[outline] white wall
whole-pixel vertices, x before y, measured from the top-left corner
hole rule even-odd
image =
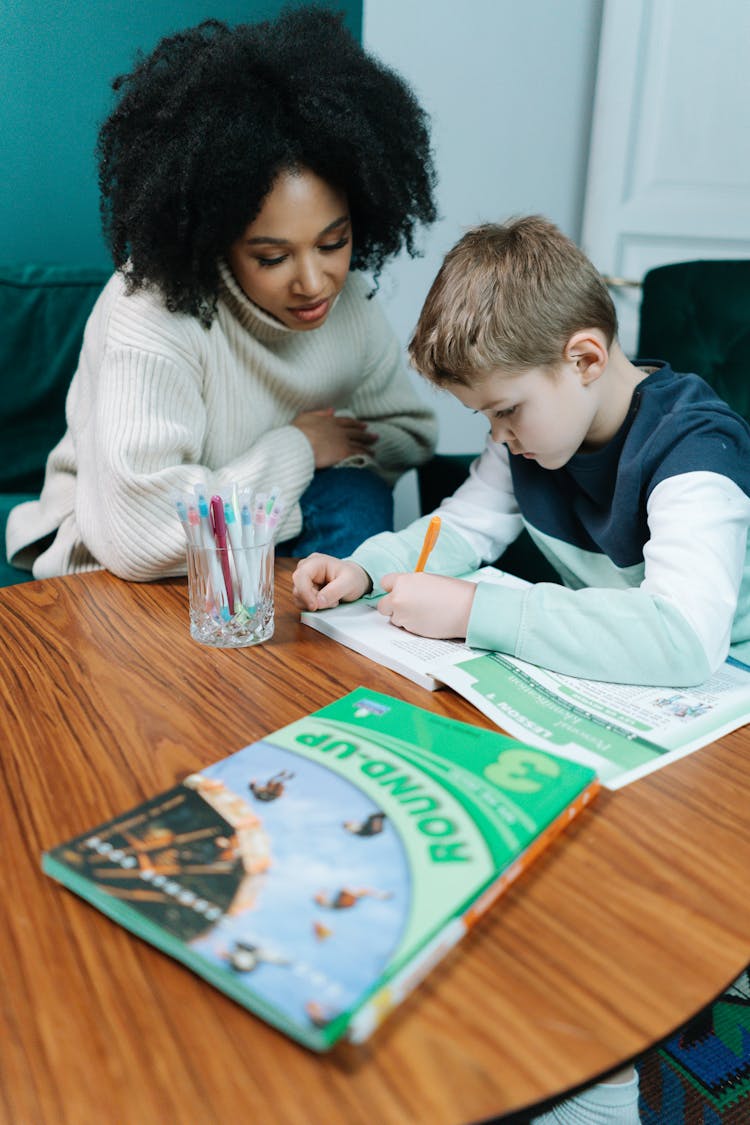
[[[470,225],[526,213],[543,213],[577,241],[580,232],[602,0],[406,0],[364,0],[363,37],[366,47],[406,78],[431,116],[438,182],[438,208],[441,218],[423,237],[424,258],[412,260],[405,254],[383,273],[380,298],[404,345],[415,325],[422,302],[444,255]],[[473,452],[481,448],[487,428],[484,420],[472,415],[446,392],[436,392],[414,374],[420,394],[436,408],[440,424],[439,450],[446,452]],[[397,525],[401,525],[417,515],[414,477],[410,473],[397,490]]]

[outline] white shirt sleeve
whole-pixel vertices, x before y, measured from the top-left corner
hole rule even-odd
[[[508,451],[506,445],[496,443],[488,436],[483,453],[472,463],[468,478],[453,494],[442,502],[439,512],[444,523],[451,527],[469,543],[478,558],[491,563],[500,557],[508,545],[518,537],[523,525],[513,488]]]
[[[750,513],[750,500],[736,483],[721,474],[699,471],[668,478],[655,487],[648,501],[647,512],[650,537],[644,548],[645,574],[641,589],[645,593],[672,603],[684,616],[699,638],[710,666],[716,669],[727,656],[744,571]]]
[[[546,583],[515,591],[480,583],[473,604],[467,639],[472,645],[504,652],[566,674],[615,682],[678,686],[700,683],[716,670],[727,656],[744,572],[750,511],[750,500],[734,482],[718,473],[692,472],[664,480],[653,490],[646,509],[650,535],[644,549],[645,574],[640,586],[627,589],[592,587],[573,590]]]

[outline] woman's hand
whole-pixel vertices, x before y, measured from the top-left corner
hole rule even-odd
[[[335,414],[332,408],[324,410],[300,413],[291,423],[306,436],[313,450],[316,469],[326,468],[337,464],[352,456],[369,452],[372,446],[378,439],[378,435],[368,432],[366,424],[358,419]]]
[[[357,600],[372,589],[372,583],[366,571],[358,564],[315,552],[299,562],[293,575],[293,600],[301,609],[316,610],[334,607],[342,601],[349,602]]]
[[[421,573],[386,574],[381,580],[381,586],[388,592],[378,603],[377,608],[380,613],[391,618],[391,623],[418,635],[439,639],[465,638],[476,589],[476,584],[457,578]]]

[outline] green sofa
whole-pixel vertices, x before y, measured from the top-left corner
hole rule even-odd
[[[64,405],[68,387],[76,367],[86,320],[109,275],[106,270],[32,264],[0,267],[0,368],[4,385],[0,403],[0,523],[0,586],[30,579],[29,573],[10,566],[5,555],[5,529],[9,512],[17,503],[36,497],[41,490],[47,456],[65,430]]]

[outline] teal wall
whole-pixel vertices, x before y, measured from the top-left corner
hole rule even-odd
[[[234,24],[272,17],[284,6],[283,0],[0,0],[0,136],[2,140],[2,175],[0,179],[0,263],[36,262],[104,266],[110,264],[100,231],[95,150],[98,128],[112,106],[111,79],[131,69],[137,49],[148,53],[161,37],[211,17]],[[362,27],[362,0],[323,0],[325,6],[344,13],[347,26],[360,39]]]

